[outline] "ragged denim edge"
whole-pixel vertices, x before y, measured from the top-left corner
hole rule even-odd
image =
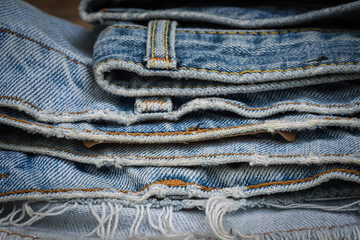
[[[359,202],[359,195],[352,198],[329,198],[338,201],[337,204],[315,201],[291,203],[291,198],[288,203],[277,202],[281,199],[273,198],[236,201],[219,196],[213,197],[208,200],[194,200],[172,201],[166,200],[158,202],[151,201],[140,204],[129,204],[125,202],[113,201],[92,200],[59,202],[55,201],[49,202],[21,202],[5,205],[6,213],[0,220],[3,227],[0,232],[9,235],[16,230],[24,233],[17,233],[16,236],[28,234],[32,230],[24,231],[24,226],[33,226],[37,236],[32,239],[38,239],[43,233],[41,226],[46,221],[52,221],[59,216],[69,217],[74,214],[91,213],[86,222],[94,229],[80,231],[81,237],[85,239],[119,239],[167,239],[206,239],[210,237],[217,239],[272,239],[277,236],[283,239],[291,239],[295,236],[303,238],[314,236],[310,239],[334,239],[338,237],[345,239],[357,239],[358,223],[354,218],[357,214],[356,206]],[[282,227],[280,231],[262,232],[252,225],[243,226],[240,221],[248,215],[248,221],[257,221],[251,216],[264,211],[272,211],[272,219],[276,218],[276,211],[283,213],[293,211],[293,215],[304,213],[310,209],[313,215],[320,214],[325,215],[329,212],[336,212],[344,217],[344,212],[349,216],[336,225],[327,226],[324,222],[311,223],[310,227],[304,227],[303,223],[297,229],[290,226]],[[202,222],[205,226],[199,228],[190,228],[182,223],[177,216],[182,213],[175,205],[181,204],[183,209],[196,207],[198,212],[205,212],[201,220],[193,215],[187,216]],[[75,237],[71,235],[76,231],[69,231],[67,239],[78,239],[79,235]],[[125,219],[126,214],[131,219],[129,223]],[[47,238],[57,235],[46,233]],[[183,212],[182,220],[186,219],[186,212]],[[269,216],[263,215],[263,222]],[[128,209],[133,209],[130,216]],[[61,233],[61,228],[57,230]],[[96,223],[89,224],[91,221]],[[246,216],[242,215],[248,212]],[[36,225],[38,221],[40,225]]]

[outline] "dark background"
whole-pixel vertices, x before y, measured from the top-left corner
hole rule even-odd
[[[83,22],[79,16],[78,12],[78,8],[80,1],[81,0],[25,0],[25,2],[27,2],[39,9],[50,14],[67,20],[90,29],[90,25]]]

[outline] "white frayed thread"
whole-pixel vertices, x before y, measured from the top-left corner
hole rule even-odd
[[[246,204],[246,200],[244,199],[237,201],[232,200],[222,196],[215,196],[208,199],[205,212],[207,220],[213,232],[218,238],[226,240],[231,239],[247,239],[249,238],[254,239],[258,239],[258,236],[254,235],[243,234],[236,230],[232,230],[232,235],[224,229],[223,223],[224,217],[226,213],[231,212],[238,210]]]
[[[95,234],[102,239],[116,239],[115,237],[115,233],[118,226],[119,217],[119,213],[120,213],[123,207],[123,206],[110,203],[104,203],[104,201],[101,205],[100,215],[98,215],[92,203],[89,203],[89,207],[90,211],[97,221],[98,223],[97,227],[91,232],[87,234],[81,236],[80,239],[93,236]]]
[[[150,212],[151,204],[148,204],[146,207],[146,211],[149,225],[154,229],[161,232],[163,235],[174,234],[176,233],[175,226],[174,228],[173,221],[173,208],[172,206],[168,206],[164,207],[158,217],[157,225],[152,221]],[[162,216],[165,214],[164,218],[162,221]]]
[[[139,234],[138,230],[143,219],[145,211],[145,209],[143,205],[140,205],[140,207],[138,206],[136,206],[136,210],[137,210],[135,218],[133,223],[130,229],[129,235],[130,239],[134,239],[136,235],[140,235]]]
[[[63,205],[54,207],[49,209],[50,203],[44,204],[46,205],[36,211],[29,205],[31,204],[27,202],[22,205],[21,209],[16,209],[15,205],[12,212],[0,220],[0,226],[13,226],[22,227],[29,226],[37,221],[49,216],[55,216],[60,215],[67,211],[78,208],[78,202],[71,206],[68,206],[68,203],[64,203]],[[19,217],[18,215],[21,211],[21,215]]]
[[[341,206],[325,206],[314,204],[309,204],[305,203],[301,204],[293,204],[285,205],[270,203],[266,203],[266,206],[268,206],[280,209],[314,209],[326,211],[339,211],[337,212],[346,211],[359,211],[360,204],[360,200]]]

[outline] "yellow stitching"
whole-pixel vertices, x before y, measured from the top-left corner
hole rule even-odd
[[[166,61],[171,62],[173,61],[165,58],[151,58],[149,59],[153,60]]]
[[[156,24],[157,20],[154,20],[153,26],[152,37],[152,59],[154,59],[154,43],[155,39],[154,41],[155,32]],[[155,68],[155,62],[156,61],[152,60],[152,68]]]
[[[328,33],[359,33],[360,31],[356,30],[330,30],[315,28],[311,29],[303,29],[287,30],[279,32],[271,31],[273,32],[237,32],[231,31],[233,32],[227,31],[218,32],[214,31],[204,31],[184,30],[178,30],[175,32],[184,33],[190,33],[209,34],[217,34],[221,35],[225,34],[232,35],[236,34],[237,35],[268,35],[281,34],[294,33],[303,32],[314,31]]]
[[[309,28],[305,29],[301,29],[287,30],[276,32],[277,31],[265,32],[247,32],[241,31],[243,32],[231,31],[219,31],[221,32],[213,31],[205,31],[185,30],[176,30],[176,32],[181,33],[192,33],[197,34],[195,33],[204,34],[218,34],[222,35],[226,34],[231,35],[265,35],[284,34],[302,32],[314,31],[328,33],[360,33],[360,31],[358,30],[333,30],[317,28]],[[120,28],[131,28],[136,29],[147,30],[147,28],[145,27],[131,26],[112,26],[107,28],[106,28],[104,32],[111,29]]]
[[[165,36],[165,42],[166,58],[166,69],[170,69],[168,67],[169,63],[168,54],[168,32],[170,21],[168,20],[167,22]]]
[[[201,158],[205,158],[223,156],[250,156],[257,155],[265,157],[274,158],[285,158],[306,157],[310,156],[325,157],[337,157],[350,156],[353,154],[335,154],[313,155],[315,154],[307,155],[303,154],[291,155],[271,155],[252,153],[227,153],[215,154],[203,155],[183,156],[161,157],[156,157],[136,155],[118,155],[114,156],[106,155],[105,156],[101,155],[96,155],[86,154],[60,148],[53,147],[45,145],[29,144],[25,143],[13,142],[4,140],[0,140],[1,143],[19,145],[27,146],[32,147],[38,147],[51,149],[53,150],[65,152],[81,156],[94,158],[101,157],[105,157],[114,159],[117,158],[125,158],[132,157],[150,159],[167,159],[165,160],[174,159],[182,159]]]
[[[315,68],[323,66],[328,66],[345,65],[343,64],[350,65],[359,65],[360,63],[360,62],[352,63],[354,62],[349,62],[345,63],[334,63],[315,65],[311,66],[301,67],[295,69],[291,68],[287,69],[264,70],[245,70],[241,72],[229,72],[213,70],[204,69],[200,69],[189,67],[181,67],[176,70],[193,70],[198,71],[213,72],[222,74],[233,75],[241,75],[249,73],[264,73],[279,72],[294,71],[301,70],[305,70],[309,68]],[[121,61],[128,62],[136,64],[135,62],[123,60],[124,59],[109,59],[109,60],[101,62],[100,62],[95,66],[98,67],[102,64],[111,61]]]
[[[360,172],[354,170],[342,169],[331,169],[318,174],[308,178],[302,179],[292,180],[286,181],[270,182],[261,184],[253,185],[246,186],[247,190],[250,190],[254,188],[258,188],[258,186],[266,184],[271,185],[284,185],[300,183],[313,180],[327,173],[334,172],[343,172],[359,176]],[[48,190],[36,189],[18,190],[2,193],[0,193],[0,197],[4,196],[20,194],[38,192],[42,194],[47,193],[51,193],[68,192],[75,191],[92,192],[108,190],[111,190],[111,188],[92,188],[88,189],[58,189]],[[138,193],[145,190],[147,188],[152,185],[164,185],[174,187],[183,187],[188,185],[192,185],[199,186],[201,191],[206,191],[221,190],[221,188],[215,188],[203,186],[197,183],[186,182],[178,179],[173,179],[169,180],[163,180],[151,183],[146,185],[138,191],[134,191],[133,193]],[[127,190],[114,189],[125,194],[131,192]],[[227,188],[222,188],[225,189]]]
[[[8,174],[0,174],[0,178],[8,178]]]

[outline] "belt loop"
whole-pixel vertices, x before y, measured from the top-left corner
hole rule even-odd
[[[175,70],[176,68],[175,45],[175,35],[177,23],[176,21],[164,20],[154,20],[149,22],[148,27],[147,39],[146,54],[144,60],[146,63],[146,67],[150,69]]]
[[[139,114],[152,113],[160,113],[171,112],[173,109],[173,104],[170,97],[145,97],[143,98],[137,98],[135,104],[135,113]]]

